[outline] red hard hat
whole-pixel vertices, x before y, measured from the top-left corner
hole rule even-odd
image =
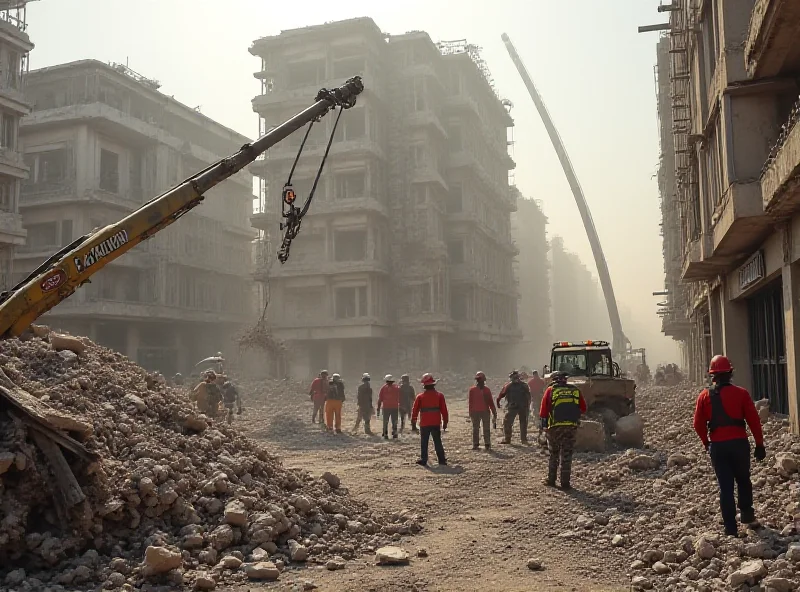
[[[432,385],[436,383],[436,381],[432,374],[428,373],[427,373],[422,376],[421,381],[422,385]]]
[[[486,379],[484,372],[480,371],[478,371],[475,375],[475,380],[477,380],[481,379],[485,381]]]
[[[733,368],[731,364],[729,359],[725,356],[721,355],[715,355],[710,362],[709,370],[709,374],[732,372]]]

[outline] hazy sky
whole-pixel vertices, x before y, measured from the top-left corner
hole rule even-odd
[[[677,355],[672,341],[660,335],[660,322],[655,313],[657,300],[650,293],[664,286],[657,185],[658,143],[654,75],[656,33],[637,34],[637,25],[666,21],[656,10],[657,0],[485,0],[406,0],[402,2],[351,0],[346,2],[243,0],[35,0],[28,7],[29,34],[36,45],[31,57],[32,69],[85,58],[126,63],[135,70],[162,83],[162,91],[252,138],[257,134],[257,119],[249,102],[261,89],[253,74],[261,65],[247,50],[253,40],[285,29],[368,15],[387,33],[399,34],[412,30],[426,30],[434,41],[464,39],[481,46],[501,96],[514,102],[516,182],[524,194],[542,200],[550,222],[549,233],[564,236],[566,248],[576,252],[594,270],[592,255],[571,192],[538,115],[499,37],[504,32],[509,33],[550,111],[581,182],[605,251],[620,307],[629,310],[640,328],[625,328],[635,345],[649,348],[652,363]]]

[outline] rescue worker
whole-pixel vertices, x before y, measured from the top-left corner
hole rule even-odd
[[[545,387],[546,386],[544,380],[539,375],[537,370],[533,370],[531,378],[527,382],[529,390],[531,394],[531,409],[533,413],[538,412]]]
[[[192,400],[196,403],[198,411],[212,417],[216,417],[221,399],[221,394],[216,381],[217,376],[213,371],[209,370],[204,374],[204,380],[193,389]]]
[[[737,486],[740,519],[743,524],[753,524],[756,520],[753,505],[753,494],[750,473],[750,444],[745,426],[749,427],[755,441],[754,458],[762,462],[766,457],[760,418],[748,390],[731,384],[733,369],[728,358],[717,354],[711,360],[709,370],[713,383],[711,387],[703,390],[697,398],[693,426],[711,459],[720,489],[720,508],[726,535],[737,536],[736,505],[734,494],[734,482]]]
[[[399,408],[401,426],[400,427],[400,432],[404,432],[406,417],[410,415],[416,395],[414,388],[410,383],[410,378],[408,374],[403,374],[401,377],[400,392],[400,410]]]
[[[510,444],[511,442],[514,421],[518,416],[521,440],[523,444],[528,444],[527,435],[528,411],[530,406],[531,394],[526,383],[521,380],[520,374],[517,370],[513,370],[509,375],[510,381],[504,385],[498,397],[497,403],[498,409],[500,406],[500,402],[503,398],[507,398],[506,412],[503,423],[504,435],[503,444]]]
[[[392,424],[392,438],[396,440],[398,436],[397,429],[400,401],[400,389],[395,383],[392,375],[388,374],[385,377],[385,384],[380,388],[377,409],[377,415],[380,416],[383,407],[383,428],[382,435],[384,439],[388,439],[388,426],[390,419]]]
[[[485,385],[486,377],[484,373],[480,371],[475,374],[476,386],[471,387],[468,393],[469,414],[472,422],[472,428],[473,450],[478,450],[480,443],[480,428],[482,423],[483,430],[484,446],[487,451],[491,449],[491,432],[489,424],[490,412],[493,417],[495,426],[497,413],[491,391]]]
[[[362,381],[357,390],[357,416],[355,425],[351,433],[356,433],[361,422],[363,420],[366,435],[373,435],[370,427],[370,423],[373,412],[372,400],[373,392],[371,385],[371,376],[367,373],[362,374]]]
[[[173,378],[173,382],[176,387],[180,387],[184,386],[185,382],[183,377],[181,373],[176,373]]]
[[[241,416],[242,410],[242,402],[239,392],[230,380],[226,380],[222,387],[222,397],[224,406],[227,412],[227,420],[228,424],[232,423],[234,412],[234,407],[237,407],[237,414]]]
[[[317,422],[317,414],[319,418],[318,423],[323,424],[323,413],[328,387],[328,374],[327,370],[321,370],[317,378],[312,381],[309,393],[310,398],[313,403],[312,424]]]
[[[587,411],[587,405],[579,389],[567,382],[568,375],[563,372],[554,372],[552,376],[553,384],[547,388],[542,399],[540,410],[541,427],[547,430],[547,436],[549,455],[548,475],[544,484],[551,487],[555,486],[557,473],[560,465],[560,481],[562,490],[571,490],[570,482],[572,457],[581,415]]]
[[[344,385],[339,374],[335,372],[331,378],[325,403],[326,426],[328,432],[333,431],[335,425],[335,433],[341,434],[342,412],[343,403],[346,399]]]
[[[411,419],[412,431],[417,433],[417,422],[419,418],[421,442],[421,454],[417,464],[427,467],[429,440],[432,436],[439,465],[446,466],[447,464],[441,437],[442,431],[447,429],[449,417],[444,395],[436,390],[436,380],[431,374],[427,373],[422,376],[421,381],[424,391],[416,396],[413,406]]]

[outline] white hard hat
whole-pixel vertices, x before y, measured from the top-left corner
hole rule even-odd
[[[394,379],[392,375],[391,374],[387,374],[384,379],[386,383],[390,382],[394,382]]]
[[[370,373],[365,373],[363,374],[362,375],[362,380],[369,380],[371,378],[369,374]]]
[[[332,379],[339,379],[341,378],[339,374],[338,373],[334,373],[332,376]]]

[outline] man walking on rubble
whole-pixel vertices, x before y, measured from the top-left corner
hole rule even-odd
[[[322,370],[316,378],[311,383],[309,394],[310,398],[313,403],[312,424],[317,422],[317,416],[319,417],[318,421],[321,425],[323,422],[323,411],[328,389],[328,374],[327,370]]]
[[[480,427],[482,423],[483,430],[484,444],[487,451],[491,449],[491,432],[489,424],[490,412],[493,417],[495,425],[497,413],[490,389],[485,386],[486,377],[484,373],[480,371],[475,374],[476,385],[470,388],[468,395],[469,413],[472,425],[473,450],[478,450],[480,446]]]
[[[547,437],[549,453],[548,475],[544,485],[551,487],[555,486],[558,470],[560,464],[560,483],[563,490],[571,490],[571,463],[581,415],[587,411],[587,405],[579,389],[567,382],[568,375],[564,372],[554,372],[552,376],[553,384],[546,390],[542,399],[540,410],[540,418],[542,429],[547,430]]]
[[[544,380],[539,376],[538,371],[534,370],[531,377],[527,382],[529,390],[531,394],[531,404],[530,408],[532,413],[537,413],[540,409],[542,397],[546,386]]]
[[[368,436],[373,434],[370,428],[370,423],[373,412],[372,400],[373,392],[370,381],[372,377],[367,373],[362,374],[362,381],[357,390],[357,416],[355,425],[351,433],[356,433],[362,420],[364,421],[365,432]]]
[[[403,374],[401,377],[400,392],[400,407],[399,411],[401,424],[400,427],[400,434],[404,431],[406,419],[407,416],[410,416],[412,408],[416,395],[414,387],[410,383],[410,379],[408,374]]]
[[[527,435],[528,416],[531,398],[531,394],[526,383],[521,380],[520,374],[516,369],[509,374],[510,382],[506,383],[498,396],[497,405],[499,409],[502,398],[507,398],[506,412],[503,423],[504,435],[503,444],[510,444],[512,436],[514,420],[518,417],[521,440],[523,444],[528,444]]]
[[[717,354],[711,360],[709,370],[713,383],[711,387],[703,390],[697,398],[693,426],[710,457],[718,481],[720,493],[720,507],[726,536],[737,536],[736,503],[734,492],[734,482],[737,486],[740,521],[744,524],[752,524],[756,522],[750,473],[750,444],[745,426],[749,427],[755,441],[754,458],[762,462],[766,457],[762,427],[758,413],[748,391],[731,383],[733,368],[728,358]]]
[[[382,435],[384,439],[388,439],[388,426],[390,419],[392,424],[392,438],[396,440],[398,436],[397,429],[398,418],[400,403],[400,389],[394,382],[394,377],[388,373],[385,377],[385,383],[379,392],[377,411],[379,417],[383,407],[383,428]]]
[[[222,397],[225,408],[227,412],[227,423],[231,424],[233,419],[234,411],[234,407],[236,407],[238,416],[242,414],[242,401],[238,390],[230,380],[226,380],[222,387]]]
[[[335,423],[335,433],[341,434],[342,414],[343,403],[346,399],[344,385],[339,374],[334,373],[329,384],[325,405],[326,427],[328,432],[334,431],[334,421]]]
[[[442,444],[441,433],[447,429],[449,417],[444,395],[436,390],[436,380],[431,374],[427,373],[422,376],[423,392],[417,395],[413,405],[411,421],[412,431],[417,433],[417,418],[420,422],[421,452],[417,465],[427,466],[429,441],[432,436],[439,465],[446,466],[445,452]]]
[[[209,369],[205,374],[204,380],[193,389],[192,396],[192,400],[196,403],[198,411],[211,417],[216,417],[220,402],[222,398],[218,385],[216,383],[216,373]]]

